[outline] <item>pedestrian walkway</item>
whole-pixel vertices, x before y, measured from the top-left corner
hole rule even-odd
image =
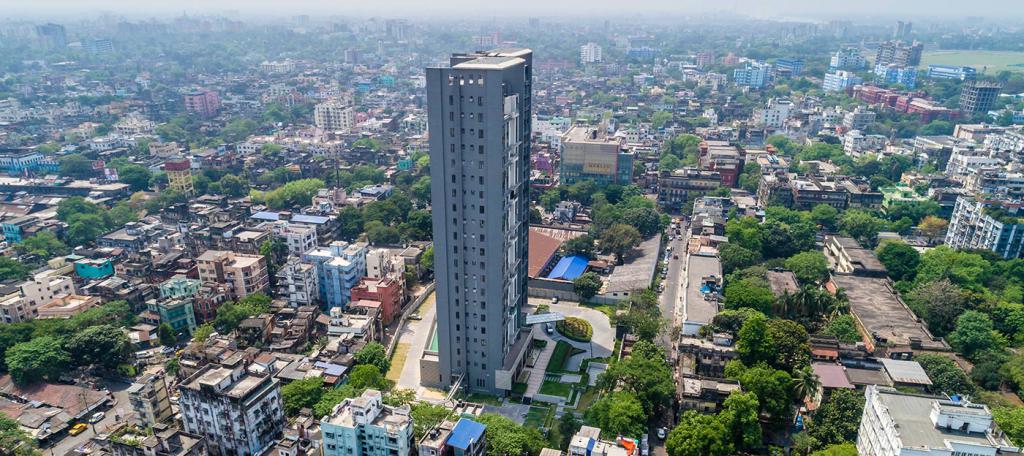
[[[538,393],[545,379],[546,368],[550,359],[553,354],[556,342],[548,337],[546,333],[540,332],[535,339],[546,341],[546,345],[542,350],[537,359],[533,367],[528,369],[530,373],[527,384],[527,388],[523,397],[531,399]]]

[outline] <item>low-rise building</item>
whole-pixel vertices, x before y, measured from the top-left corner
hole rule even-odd
[[[319,297],[322,306],[328,309],[334,307],[346,307],[351,300],[351,289],[358,284],[359,280],[366,275],[366,256],[367,248],[365,244],[359,243],[350,244],[343,241],[334,241],[326,248],[322,247],[314,249],[305,253],[304,258],[315,266],[318,275]]]
[[[945,456],[1015,454],[1021,450],[1011,443],[997,427],[987,406],[966,401],[902,393],[891,388],[868,385],[865,390],[866,401],[857,435],[857,449],[859,454],[878,456],[915,456],[926,455]]]
[[[334,407],[329,415],[322,417],[323,456],[409,456],[413,449],[413,425],[408,406],[396,407],[384,405],[382,392],[375,390],[366,390],[360,397],[346,399]]]
[[[72,294],[58,296],[53,300],[39,307],[37,318],[41,319],[52,318],[69,318],[79,314],[100,304],[100,299],[93,296],[84,296]]]
[[[308,262],[303,261],[298,257],[292,255],[280,268],[276,273],[277,294],[287,301],[288,305],[292,307],[298,307],[312,305],[318,301],[319,295],[318,275],[315,266]]]
[[[269,280],[266,257],[260,255],[242,254],[228,251],[208,250],[197,258],[200,281],[223,284],[226,288],[228,298],[234,300],[240,299],[255,293],[266,292],[269,287]]]

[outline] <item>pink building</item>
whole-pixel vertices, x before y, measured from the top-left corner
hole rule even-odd
[[[188,92],[184,96],[184,102],[186,110],[197,114],[205,118],[215,117],[221,106],[219,96],[217,92],[207,89],[200,89]]]

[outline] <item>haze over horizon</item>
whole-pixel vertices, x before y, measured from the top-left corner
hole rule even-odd
[[[972,17],[982,17],[990,19],[1010,19],[1024,16],[1024,10],[1017,1],[1006,0],[980,0],[968,3],[950,0],[905,0],[901,1],[867,0],[852,2],[798,0],[726,0],[721,2],[654,0],[638,0],[626,3],[608,0],[566,0],[555,2],[527,0],[482,6],[481,2],[466,0],[447,0],[441,3],[412,0],[385,0],[374,2],[303,0],[280,2],[268,0],[220,0],[212,2],[195,0],[137,2],[122,0],[47,0],[39,2],[18,2],[3,0],[0,5],[8,17],[75,16],[109,13],[134,17],[154,17],[187,14],[208,14],[232,11],[244,16],[315,14],[346,15],[418,16],[425,18],[451,17],[534,16],[541,17],[558,15],[574,17],[619,15],[632,16],[705,14],[710,13],[730,13],[754,18],[820,20],[840,18],[888,18],[902,16],[913,18],[943,20]]]

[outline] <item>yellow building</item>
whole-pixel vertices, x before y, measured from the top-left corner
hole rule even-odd
[[[191,197],[195,193],[191,170],[191,164],[187,159],[180,161],[166,161],[163,168],[168,177],[169,183],[169,187],[186,195]]]

